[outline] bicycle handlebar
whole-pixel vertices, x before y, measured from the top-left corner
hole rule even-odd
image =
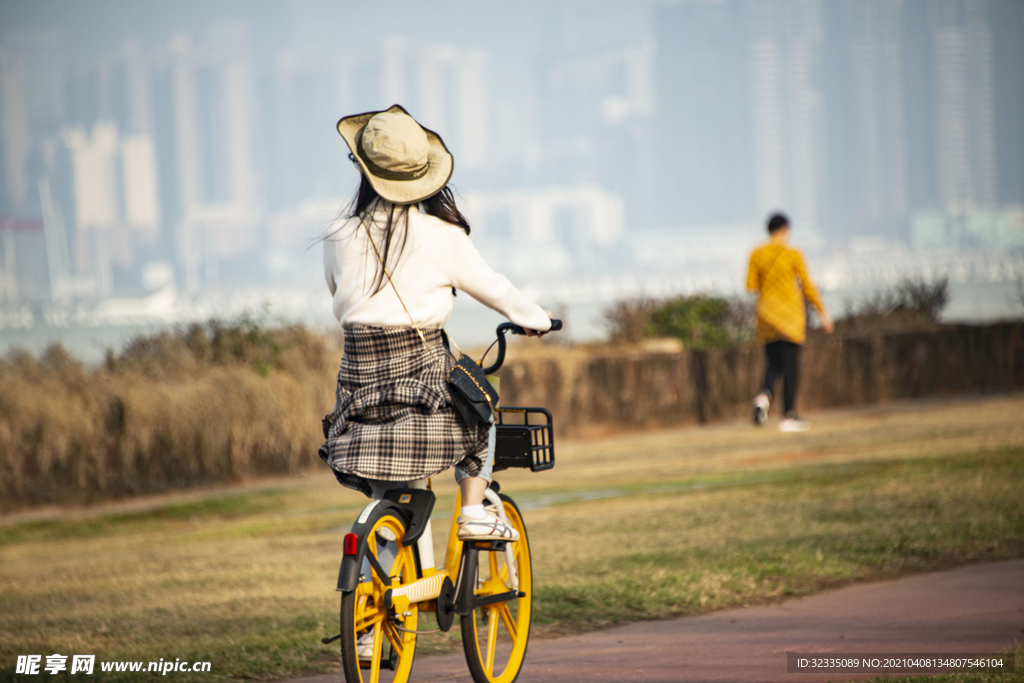
[[[498,346],[498,353],[496,361],[491,365],[483,369],[484,374],[492,374],[501,368],[504,361],[506,349],[506,341],[505,336],[506,332],[510,332],[514,335],[525,335],[526,331],[523,327],[514,324],[510,322],[500,323],[496,329],[496,333]],[[548,331],[558,331],[562,329],[562,321],[557,319],[552,319],[550,327]]]

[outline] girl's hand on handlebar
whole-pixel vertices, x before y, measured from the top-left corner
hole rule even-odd
[[[527,337],[535,337],[539,338],[542,337],[550,331],[539,331],[526,328],[525,330]],[[549,319],[553,319],[553,313],[549,311],[545,310],[545,313],[548,315]]]

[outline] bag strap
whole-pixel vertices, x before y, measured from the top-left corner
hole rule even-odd
[[[373,238],[368,225],[366,225],[365,220],[360,220],[367,233],[368,238],[373,249],[382,267],[384,273],[395,294],[410,320],[412,326],[417,332],[425,347],[429,347],[421,330],[415,323],[414,319],[397,290],[390,274]]]
[[[416,324],[414,318],[401,297],[396,287],[370,231],[369,227],[364,221],[362,224],[366,231],[368,238],[381,265],[385,275],[395,294],[410,320],[411,325],[417,332],[425,347],[429,350],[429,346],[422,331]],[[455,341],[450,336],[445,334],[449,341],[453,344],[460,355],[465,355]]]

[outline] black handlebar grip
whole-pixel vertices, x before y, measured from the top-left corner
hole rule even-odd
[[[496,329],[496,334],[498,346],[498,353],[496,361],[492,365],[488,366],[483,369],[484,373],[489,375],[500,369],[504,362],[506,347],[505,332],[511,332],[515,335],[525,335],[527,331],[522,327],[509,322],[505,322],[498,325]],[[562,329],[563,325],[562,320],[552,319],[549,331],[557,331]]]
[[[526,333],[525,329],[521,326],[516,325],[511,323],[507,323],[508,327],[507,329],[514,335],[525,335]],[[562,329],[563,321],[556,319],[552,319],[550,327],[548,331],[558,331]]]

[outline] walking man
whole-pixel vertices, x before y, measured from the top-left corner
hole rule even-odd
[[[755,249],[751,254],[747,282],[748,290],[759,293],[757,308],[757,332],[759,342],[765,345],[767,365],[762,389],[754,399],[754,423],[762,427],[766,422],[777,376],[783,375],[784,418],[779,422],[779,430],[785,432],[804,431],[809,428],[808,423],[796,417],[795,402],[799,376],[799,351],[806,338],[806,326],[805,299],[811,302],[819,313],[824,331],[831,334],[835,326],[826,311],[820,296],[809,276],[803,256],[800,251],[788,245],[790,230],[789,220],[784,214],[776,213],[768,221],[769,242]]]

